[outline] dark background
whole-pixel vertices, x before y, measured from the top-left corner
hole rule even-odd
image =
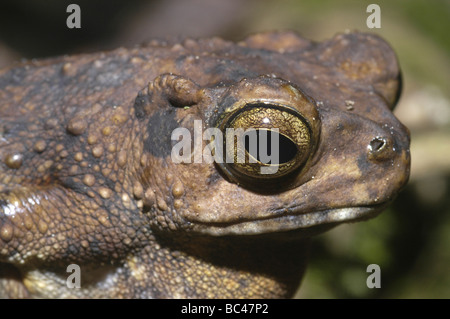
[[[340,226],[329,232],[315,238],[310,264],[301,288],[295,297],[302,298],[450,298],[450,93],[449,89],[450,77],[450,1],[438,0],[360,1],[240,0],[172,0],[158,1],[130,0],[126,1],[98,0],[63,1],[59,0],[1,0],[0,5],[0,67],[12,65],[19,60],[112,49],[121,46],[129,47],[156,37],[177,36],[181,35],[193,37],[220,36],[230,40],[240,40],[250,33],[268,30],[293,29],[308,38],[321,41],[347,29],[378,33],[384,37],[397,52],[404,75],[404,92],[395,113],[411,131],[412,174],[409,185],[389,209],[378,217],[367,222]],[[366,285],[366,266],[373,263],[381,266],[381,289],[368,289]],[[71,2],[81,6],[81,29],[68,29],[66,8]],[[368,29],[366,8],[371,2],[381,6],[381,29]]]

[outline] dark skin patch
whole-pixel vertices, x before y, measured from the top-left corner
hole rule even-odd
[[[247,76],[247,77],[258,76],[250,70],[246,69],[242,69],[242,68],[235,65],[234,61],[224,60],[224,62],[214,66],[208,69],[205,69],[205,73],[214,76],[220,75],[223,78],[230,79],[227,81],[238,81],[243,78]]]
[[[172,147],[171,135],[173,131],[180,126],[180,125],[176,119],[176,113],[175,109],[170,109],[167,111],[158,111],[153,114],[148,120],[147,129],[149,136],[144,142],[144,151],[148,152],[154,156],[159,157],[165,157],[170,156]]]
[[[75,192],[82,194],[86,194],[87,192],[87,190],[86,185],[85,185],[80,181],[75,180],[75,178],[73,177],[63,177],[65,178],[60,178],[60,183],[61,181],[62,186]]]
[[[357,163],[358,167],[362,174],[366,174],[371,171],[370,170],[371,165],[367,160],[367,155],[365,154],[361,154],[357,159]]]
[[[139,92],[134,102],[134,103],[133,107],[135,111],[135,115],[138,119],[142,119],[145,117],[146,113],[144,107],[149,104],[149,99],[148,95],[145,94],[143,90],[141,91],[139,91]]]

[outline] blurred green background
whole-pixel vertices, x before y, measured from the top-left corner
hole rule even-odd
[[[367,1],[359,0],[332,1],[268,0],[176,0],[154,1],[134,0],[130,1],[84,0],[75,1],[53,0],[44,1],[26,0],[4,1],[0,4],[0,68],[23,58],[34,58],[114,48],[118,46],[131,46],[152,38],[176,35],[199,37],[218,35],[231,40],[239,40],[253,32],[269,30],[292,29],[308,38],[319,41],[332,37],[335,33],[347,30],[357,30],[379,34],[389,42],[398,54],[404,77],[404,92],[395,113],[411,132],[412,172],[410,182],[391,207],[377,218],[365,222],[340,226],[314,239],[310,263],[297,298],[450,298],[450,36],[450,1],[432,0]],[[81,5],[82,29],[69,30],[65,27],[66,7],[70,2]],[[366,267],[373,263],[381,266],[381,289],[369,289],[366,285]],[[381,29],[368,29],[366,8],[371,2],[381,6]]]

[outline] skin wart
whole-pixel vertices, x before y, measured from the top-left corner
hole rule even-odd
[[[238,43],[229,42],[218,38],[176,41],[154,41],[140,47],[23,63],[0,71],[0,296],[16,298],[42,297],[53,298],[250,298],[284,298],[292,296],[300,283],[306,264],[310,236],[345,222],[367,219],[379,213],[405,185],[409,176],[409,132],[391,113],[400,93],[400,70],[394,53],[387,43],[375,35],[356,33],[341,34],[321,43],[312,42],[290,32],[258,33]],[[201,120],[202,129],[217,127],[223,130],[233,125],[268,130],[277,128],[289,147],[294,150],[279,167],[278,175],[259,175],[260,164],[194,163],[173,163],[171,150],[178,141],[170,138],[174,129],[183,127],[193,134],[196,120]],[[81,268],[81,289],[71,289],[66,286],[66,267],[75,263]],[[201,150],[210,142],[203,139]]]

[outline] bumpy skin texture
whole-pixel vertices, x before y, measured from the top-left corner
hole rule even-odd
[[[216,38],[201,40],[155,41],[141,47],[24,63],[0,71],[0,297],[129,297],[150,298],[195,297],[290,297],[298,286],[305,266],[309,236],[343,222],[365,219],[377,214],[407,182],[409,174],[409,135],[407,129],[391,114],[400,92],[400,73],[396,58],[390,47],[377,36],[357,33],[341,34],[321,43],[314,43],[289,32],[255,34],[238,44]],[[238,105],[255,102],[283,104],[298,110],[309,120],[313,139],[310,155],[305,164],[286,177],[275,180],[241,180],[216,163],[174,163],[171,159],[171,132],[179,126],[194,130],[194,120],[202,120],[203,128],[215,127],[220,119]],[[81,289],[71,289],[66,286],[67,266],[74,263],[81,267]]]

